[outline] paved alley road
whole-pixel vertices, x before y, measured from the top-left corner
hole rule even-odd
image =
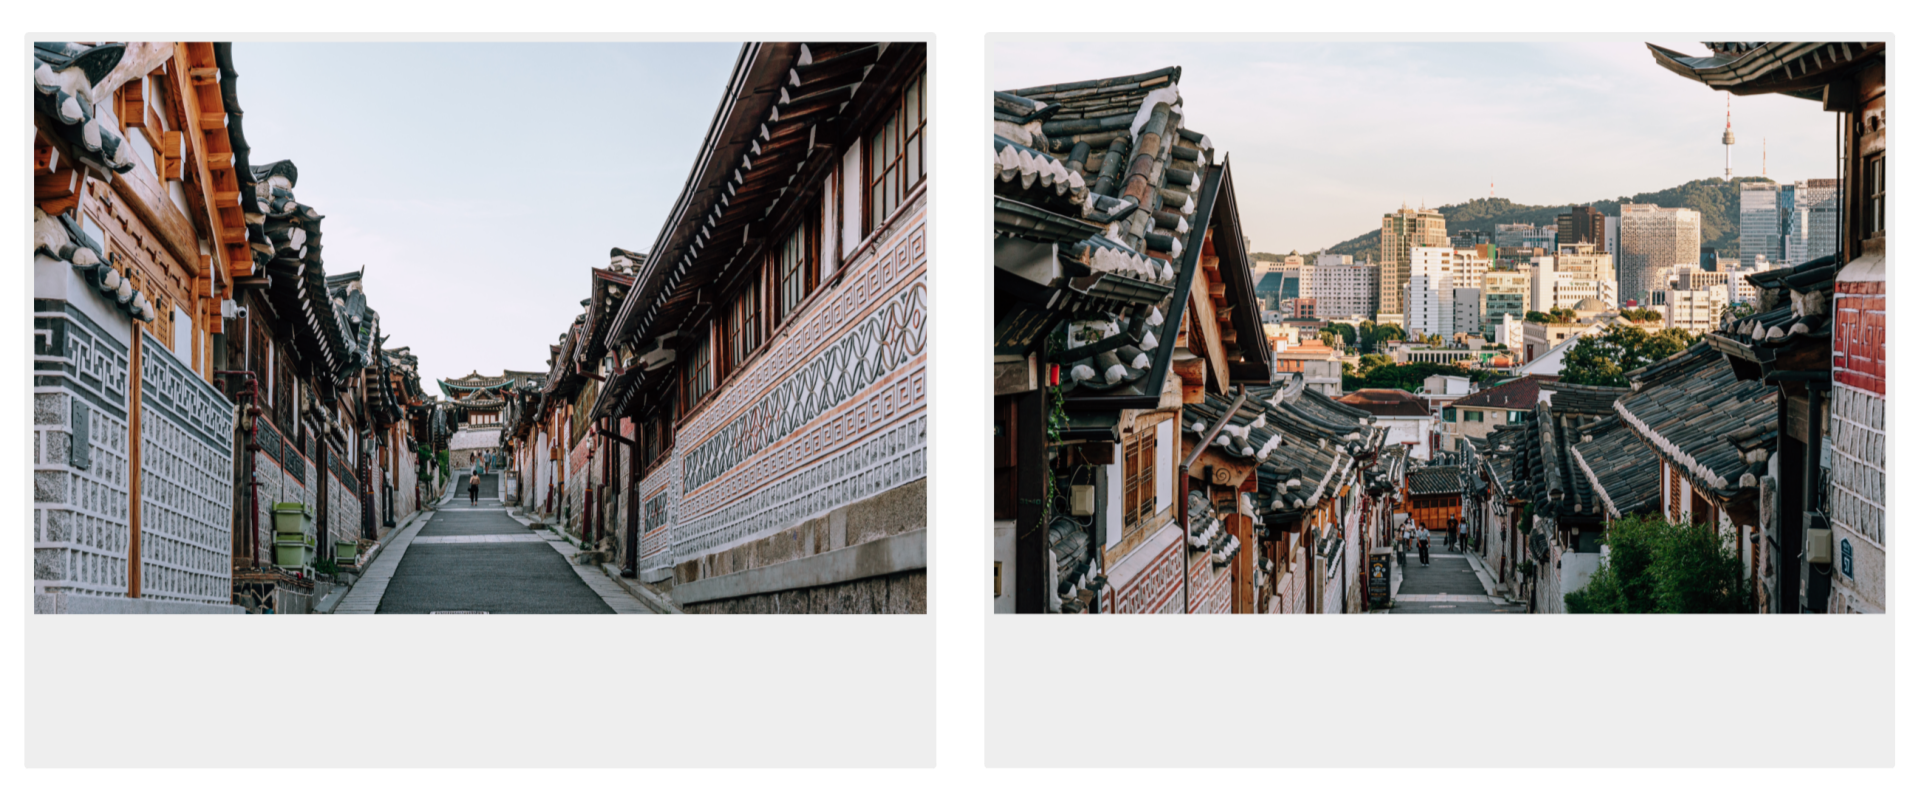
[[[471,504],[465,490],[465,475],[459,474],[452,492],[414,534],[399,536],[342,603],[341,613],[421,614],[439,612],[485,612],[493,614],[577,614],[646,613],[646,609],[614,584],[598,567],[579,567],[568,561],[574,547],[550,532],[530,530],[509,516],[498,495],[497,475],[483,476],[479,504]],[[380,562],[398,557],[397,566]]]
[[[1438,614],[1525,613],[1525,608],[1489,594],[1488,585],[1476,571],[1467,555],[1450,553],[1436,540],[1435,552],[1430,553],[1430,565],[1421,566],[1416,552],[1409,552],[1404,578],[1394,599],[1390,614]]]

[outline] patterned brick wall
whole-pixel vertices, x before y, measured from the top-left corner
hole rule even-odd
[[[1870,256],[1848,266],[1836,280],[1833,368],[1834,383],[1828,434],[1831,438],[1830,486],[1834,536],[1832,573],[1835,590],[1830,596],[1830,611],[1885,611],[1886,560],[1885,491],[1886,426],[1885,421],[1886,376],[1884,260]]]
[[[717,396],[685,423],[667,468],[677,472],[680,493],[670,537],[674,565],[768,536],[832,510],[926,478],[926,409],[927,234],[924,206],[881,239],[881,244],[811,300],[803,314]]]
[[[195,375],[155,338],[143,333],[141,444],[141,593],[143,597],[220,604],[231,603],[232,504],[234,408],[218,391]]]
[[[34,590],[36,594],[63,592],[101,596],[124,596],[128,587],[129,516],[128,397],[129,348],[78,309],[59,301],[36,300],[34,319],[34,400],[32,425],[34,526]]]

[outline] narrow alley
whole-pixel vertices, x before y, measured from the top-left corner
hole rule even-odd
[[[650,613],[649,609],[623,590],[596,566],[578,566],[570,560],[578,551],[566,538],[547,530],[535,530],[509,513],[502,500],[498,473],[482,475],[478,503],[467,497],[465,479],[454,480],[436,508],[396,537],[389,553],[373,562],[341,602],[334,613],[421,614],[577,614]]]
[[[1404,614],[1457,614],[1526,613],[1525,605],[1512,602],[1494,592],[1494,582],[1477,554],[1448,552],[1438,540],[1429,556],[1429,564],[1421,565],[1417,552],[1408,552],[1404,571],[1395,577],[1393,601],[1387,613]]]

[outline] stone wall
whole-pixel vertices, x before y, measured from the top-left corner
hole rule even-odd
[[[1832,573],[1834,591],[1830,596],[1830,611],[1855,611],[1880,613],[1885,611],[1887,561],[1885,536],[1886,474],[1884,467],[1886,450],[1885,399],[1844,385],[1836,385],[1831,400],[1831,504],[1834,535]]]
[[[927,572],[923,569],[855,581],[685,605],[686,613],[699,614],[922,614],[926,612]]]
[[[143,334],[140,436],[141,484],[140,490],[141,597],[156,599],[219,604],[231,603],[232,510],[234,407],[216,389],[201,379],[151,335]]]
[[[783,531],[732,548],[678,564],[674,569],[676,581],[683,584],[782,563],[879,540],[926,527],[926,480],[922,480],[826,513]]]
[[[129,489],[128,346],[78,308],[56,300],[34,301],[34,389],[32,429],[34,541],[33,577],[37,611],[54,612],[49,593],[123,597],[128,590],[130,501]]]

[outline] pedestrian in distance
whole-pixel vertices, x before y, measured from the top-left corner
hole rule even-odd
[[[468,487],[471,505],[477,506],[478,496],[480,488],[480,475],[476,472],[470,476]]]
[[[1418,531],[1416,535],[1418,545],[1420,561],[1423,566],[1430,566],[1431,533],[1423,526]]]

